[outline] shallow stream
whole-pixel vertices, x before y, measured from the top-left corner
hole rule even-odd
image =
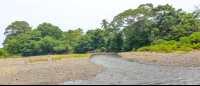
[[[163,66],[151,65],[143,64],[132,62],[127,59],[120,58],[117,54],[96,54],[91,56],[91,62],[95,63],[95,64],[104,66],[107,68],[106,71],[103,72],[99,74],[94,78],[93,79],[85,80],[68,81],[64,83],[60,83],[59,85],[200,85],[200,67],[177,67]]]

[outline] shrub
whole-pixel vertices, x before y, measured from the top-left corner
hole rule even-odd
[[[108,50],[104,47],[102,47],[101,50],[101,52],[107,51]]]
[[[0,49],[0,58],[2,56],[6,57],[10,55],[3,49]]]
[[[191,34],[189,38],[190,38],[192,43],[196,43],[200,42],[200,32],[195,32]]]
[[[96,53],[100,53],[101,51],[101,49],[96,49],[95,51]]]
[[[133,48],[132,51],[135,51],[137,49]]]

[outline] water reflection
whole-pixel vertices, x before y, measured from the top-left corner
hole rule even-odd
[[[94,78],[89,80],[83,80],[71,81],[64,83],[59,84],[62,85],[72,84],[81,85],[127,85],[152,85],[168,85],[172,84],[175,85],[181,84],[182,85],[188,84],[195,85],[199,85],[200,83],[200,67],[177,67],[163,66],[151,65],[141,64],[129,61],[127,59],[123,59],[119,56],[116,54],[96,54],[91,56],[91,60],[93,63],[107,67],[107,70],[99,74]]]

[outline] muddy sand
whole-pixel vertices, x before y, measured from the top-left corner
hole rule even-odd
[[[178,54],[180,53],[184,53],[186,52],[177,51],[173,53],[164,53],[148,52],[122,52],[120,53],[122,58],[129,59],[131,61],[144,64],[159,65],[166,66],[170,66],[187,67],[200,67],[200,50],[195,50],[193,51],[188,52],[185,54]]]
[[[103,71],[105,71],[106,68],[102,66],[96,65],[90,61],[90,57],[89,56],[85,57],[67,58],[56,60],[51,60],[52,57],[58,56],[60,55],[48,55],[44,56],[35,56],[18,58],[0,59],[0,85],[52,85],[56,84],[63,83],[66,81],[79,80],[91,79],[95,77],[98,74]],[[30,64],[29,60],[34,60],[36,59],[48,59],[48,61],[35,62],[31,63]]]

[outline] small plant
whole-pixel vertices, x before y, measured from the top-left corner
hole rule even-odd
[[[0,57],[3,59],[7,59],[7,57]]]
[[[118,53],[118,55],[121,55],[121,53]]]
[[[177,53],[180,54],[187,54],[185,53]]]
[[[141,56],[141,54],[136,54],[136,56]]]
[[[133,48],[132,51],[135,51],[137,49]]]
[[[95,51],[96,53],[100,53],[101,51],[101,49],[96,49]]]
[[[159,61],[156,59],[151,60],[154,62],[155,62]]]
[[[143,54],[143,56],[150,56],[147,54]]]

